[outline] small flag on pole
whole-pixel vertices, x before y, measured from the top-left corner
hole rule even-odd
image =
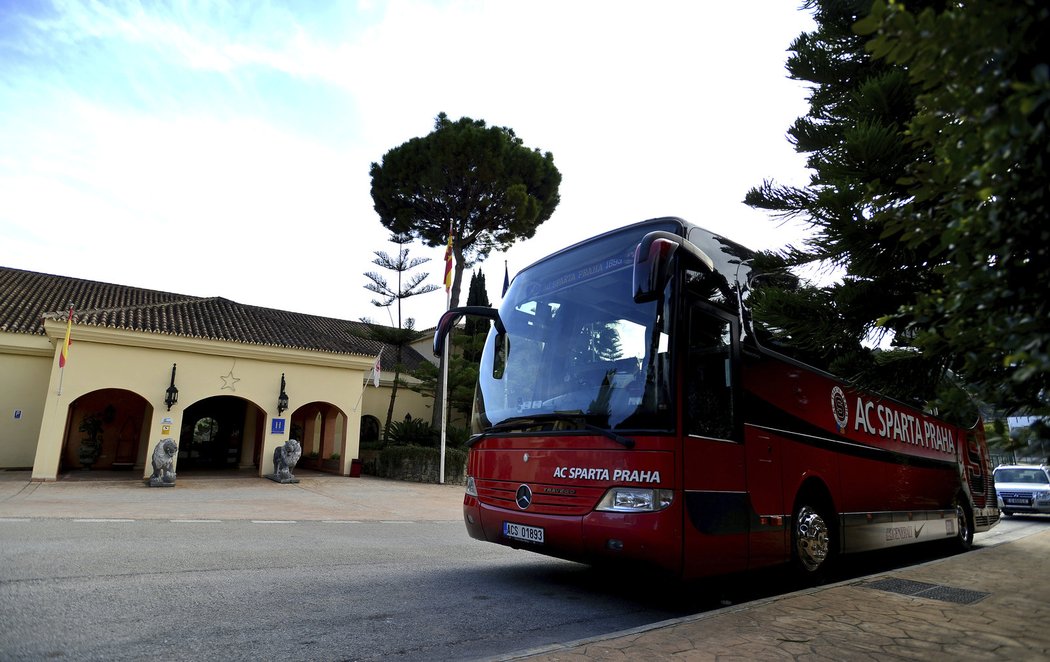
[[[452,244],[453,246],[453,237],[451,232],[450,232],[447,246],[445,254],[444,287],[447,295],[451,289],[452,281],[453,253]]]
[[[70,305],[67,321],[67,326],[59,358],[59,367],[64,368],[68,359],[68,352],[71,341],[71,326],[74,308]]]
[[[505,259],[505,273],[502,292],[502,296],[506,297],[505,296],[509,287],[509,273],[507,265],[507,261]]]
[[[374,387],[378,388],[380,383],[381,363],[381,352],[376,358],[373,367],[373,371],[372,382]]]

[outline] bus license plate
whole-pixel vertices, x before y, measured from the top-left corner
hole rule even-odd
[[[505,521],[503,524],[503,533],[506,537],[527,542],[541,544],[544,542],[544,530],[543,528],[524,525]]]

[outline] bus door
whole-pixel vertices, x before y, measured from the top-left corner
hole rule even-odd
[[[790,516],[785,515],[781,458],[781,438],[767,430],[746,426],[745,430],[746,472],[750,509],[750,547],[750,567],[754,568],[783,562],[788,556]]]
[[[737,389],[738,323],[735,317],[706,303],[686,304],[686,325],[682,382],[683,481],[685,509],[684,536],[684,572],[691,577],[741,570],[747,567],[749,516],[744,450],[741,436]]]

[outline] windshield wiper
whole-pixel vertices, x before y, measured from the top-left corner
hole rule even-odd
[[[507,431],[553,422],[566,422],[575,424],[578,429],[583,429],[600,434],[630,449],[634,447],[635,443],[633,439],[620,435],[610,430],[596,426],[587,422],[584,413],[549,413],[526,416],[513,417],[484,430],[484,432],[469,439],[466,445],[470,447],[490,434]]]

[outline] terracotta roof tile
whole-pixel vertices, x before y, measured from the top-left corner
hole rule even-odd
[[[204,298],[8,268],[0,266],[0,332],[44,335],[44,318],[65,319],[70,302],[74,305],[74,320],[76,324],[223,341],[335,353],[374,356],[383,348],[385,356],[393,357],[393,347],[365,337],[369,324],[241,304],[221,297]],[[402,360],[410,370],[426,359],[407,346]]]

